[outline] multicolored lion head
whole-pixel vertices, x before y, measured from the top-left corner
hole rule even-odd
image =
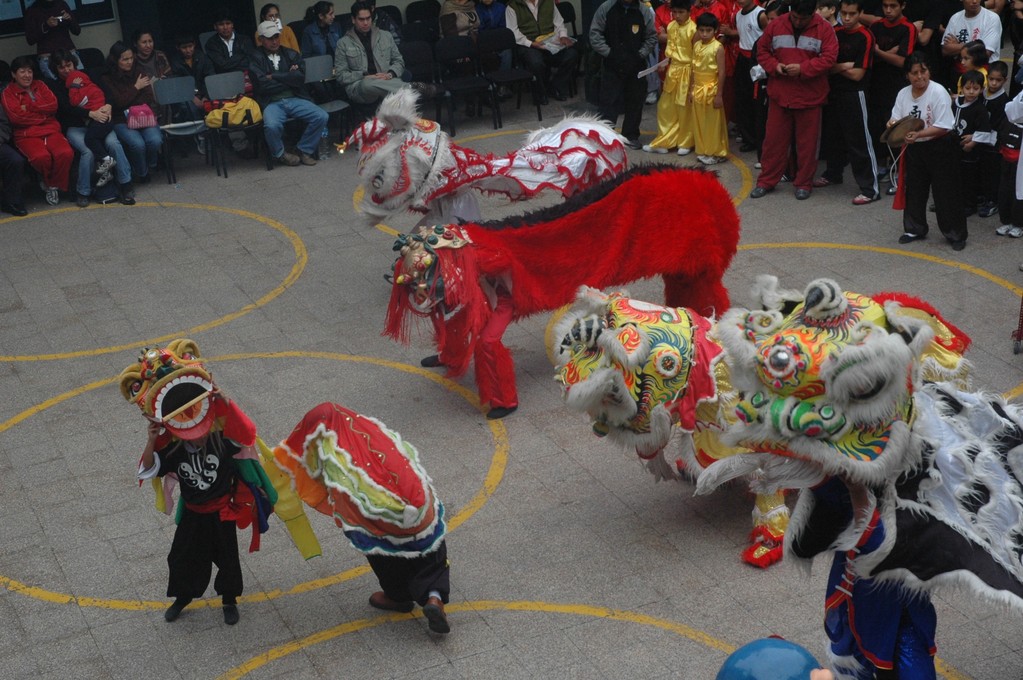
[[[176,339],[163,348],[157,347],[143,349],[137,361],[121,371],[119,383],[122,396],[128,401],[136,404],[146,416],[159,422],[173,435],[183,439],[195,440],[202,437],[210,430],[215,419],[210,399],[196,399],[202,395],[212,393],[215,387],[211,374],[201,359],[197,343],[187,339]],[[191,403],[184,411],[179,409]]]
[[[419,118],[417,110],[417,94],[410,88],[405,88],[384,98],[375,117],[359,126],[347,140],[345,146],[358,145],[360,155],[358,172],[366,189],[359,208],[372,219],[379,220],[405,210],[426,210],[425,198],[433,188],[430,180],[434,167],[446,167],[450,165],[450,139],[437,122]]]
[[[757,452],[777,454],[810,463],[827,474],[838,474],[856,483],[877,484],[890,479],[910,465],[910,430],[914,416],[913,392],[921,379],[962,377],[967,367],[961,355],[970,341],[923,302],[899,295],[866,296],[842,291],[836,282],[821,278],[810,283],[803,295],[777,295],[775,278],[765,277],[762,301],[773,300],[764,311],[733,308],[719,321],[718,334],[726,352],[732,383],[741,396],[734,412],[739,421],[728,431],[728,442]],[[784,297],[799,299],[788,313],[782,310]]]
[[[583,287],[577,301],[555,328],[555,346],[551,348],[557,370],[556,379],[563,387],[565,401],[573,409],[586,412],[593,420],[595,432],[637,449],[642,458],[653,457],[668,442],[674,422],[692,432],[695,403],[713,394],[713,384],[707,380],[709,365],[720,352],[720,347],[705,338],[710,322],[683,308],[670,308],[631,299],[622,293],[603,294],[596,290]]]

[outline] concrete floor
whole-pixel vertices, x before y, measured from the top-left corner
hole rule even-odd
[[[29,219],[0,219],[0,366],[0,667],[5,677],[103,678],[251,676],[281,678],[712,678],[731,648],[776,633],[822,656],[823,563],[809,577],[783,564],[762,572],[740,563],[752,503],[739,487],[694,499],[689,484],[655,484],[633,457],[592,436],[587,420],[564,409],[543,347],[547,315],[514,325],[505,336],[516,357],[521,407],[504,422],[487,422],[475,407],[471,378],[455,384],[417,364],[431,349],[426,337],[405,348],[379,336],[389,289],[380,277],[392,264],[392,235],[366,224],[353,208],[356,157],[350,154],[309,167],[264,169],[260,161],[233,161],[229,179],[219,178],[194,155],[178,162],[179,185],[168,186],[161,176],[138,190],[139,206],[48,209],[34,196]],[[143,345],[185,335],[199,342],[221,386],[252,416],[268,443],[281,440],[309,407],[329,399],[382,419],[416,444],[454,520],[448,541],[452,564],[451,635],[431,638],[419,616],[383,615],[366,604],[376,582],[328,518],[312,517],[325,555],[304,563],[276,520],[260,552],[242,557],[246,586],[239,625],[226,628],[216,607],[192,607],[172,626],[164,622],[166,563],[173,527],[133,479],[146,424],[119,396],[114,378]],[[972,336],[975,385],[1004,394],[1023,390],[1023,359],[1011,353],[1020,295],[1021,242],[995,236],[996,218],[970,218],[970,245],[957,254],[938,235],[909,246],[896,245],[902,223],[889,198],[861,208],[849,204],[857,191],[848,181],[797,203],[788,184],[762,200],[740,202],[744,238],[726,280],[735,302],[745,303],[754,275],[770,272],[795,289],[822,275],[863,293],[898,289],[926,299]],[[940,670],[945,678],[1023,678],[1021,620],[951,592],[938,597]],[[526,106],[494,134],[487,121],[460,120],[456,141],[481,151],[506,152],[538,123]],[[738,154],[716,169],[728,191],[743,199],[753,184],[752,154]],[[484,213],[497,218],[527,209],[487,198]],[[629,287],[637,298],[659,300],[660,283],[648,280]],[[404,232],[416,221],[406,215],[389,226]],[[561,106],[547,106],[545,123],[558,119]],[[645,107],[645,130],[655,126],[653,107]],[[696,161],[670,156],[656,159],[692,166]],[[654,160],[632,151],[633,162]]]

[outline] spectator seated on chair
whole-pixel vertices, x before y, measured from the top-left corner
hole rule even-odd
[[[263,131],[270,154],[280,163],[291,166],[316,164],[317,147],[328,120],[328,114],[310,100],[304,88],[305,70],[302,56],[294,51],[280,46],[280,29],[275,22],[267,21],[260,24],[257,29],[262,43],[251,61],[251,68],[257,100],[263,112]],[[297,145],[298,156],[285,151],[282,139],[284,124],[290,120],[299,120],[305,123],[304,131]]]
[[[543,86],[547,96],[559,101],[566,100],[571,80],[575,78],[579,57],[574,40],[569,37],[560,13],[556,9],[554,0],[508,0],[505,21],[515,36],[517,45],[516,49],[522,66],[531,72]],[[549,80],[545,77],[549,68],[551,72]]]
[[[112,120],[116,134],[125,150],[136,180],[140,183],[149,183],[150,171],[156,167],[160,150],[163,143],[163,136],[159,126],[162,107],[157,106],[152,86],[152,80],[136,62],[133,49],[124,42],[118,41],[111,48],[107,58],[107,71],[102,78],[104,89],[108,94],[108,100],[112,107]],[[146,105],[155,114],[156,124],[138,129],[129,128],[126,113],[131,107]]]

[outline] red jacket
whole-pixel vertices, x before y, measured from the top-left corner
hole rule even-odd
[[[811,18],[808,26],[799,34],[795,33],[789,15],[784,15],[769,23],[760,39],[757,51],[758,61],[768,74],[768,96],[778,104],[786,108],[801,109],[813,108],[821,105],[826,101],[829,90],[828,80],[829,70],[837,61],[838,45],[835,30],[830,24],[815,13]],[[778,75],[776,69],[779,64],[801,64],[801,74],[797,77]]]
[[[45,137],[62,132],[55,115],[58,105],[56,97],[50,89],[39,80],[34,80],[31,85],[32,96],[25,90],[13,83],[5,87],[0,99],[13,127],[13,140],[32,137]]]

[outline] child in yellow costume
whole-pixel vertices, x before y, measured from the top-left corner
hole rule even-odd
[[[668,40],[665,50],[665,56],[670,59],[657,107],[658,136],[649,144],[643,146],[643,150],[649,153],[666,154],[672,148],[677,148],[680,156],[689,155],[694,145],[691,116],[692,106],[688,99],[692,76],[693,41],[696,33],[696,25],[690,18],[691,0],[671,0],[671,14],[673,21],[667,26]]]
[[[724,111],[722,94],[725,75],[725,49],[716,37],[719,26],[717,17],[710,12],[700,15],[696,22],[697,41],[693,46],[693,80],[691,90],[691,110],[693,134],[698,161],[707,165],[724,162],[728,153],[727,124]]]

